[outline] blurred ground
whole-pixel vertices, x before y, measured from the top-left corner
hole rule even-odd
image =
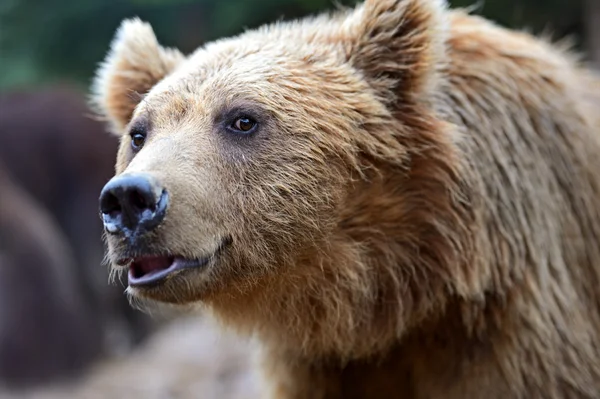
[[[230,333],[224,332],[206,317],[196,315],[177,318],[158,331],[150,338],[127,356],[105,360],[96,365],[81,381],[61,386],[47,387],[36,391],[16,393],[0,392],[0,399],[168,399],[254,399],[259,397],[258,392],[259,375],[253,364],[256,357],[250,341],[246,342]]]

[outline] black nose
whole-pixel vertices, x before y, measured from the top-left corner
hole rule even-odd
[[[111,234],[123,234],[127,236],[133,236],[142,234],[156,228],[164,218],[168,204],[168,194],[156,180],[147,174],[128,174],[115,177],[108,182],[103,189],[100,196],[100,207],[106,231]]]

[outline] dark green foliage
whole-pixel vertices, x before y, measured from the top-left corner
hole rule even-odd
[[[176,46],[188,53],[206,41],[240,32],[277,19],[288,19],[316,13],[324,9],[332,8],[334,4],[353,5],[357,0],[108,0],[0,0],[0,89],[67,79],[84,85],[88,84],[97,63],[102,60],[117,26],[123,18],[137,16],[150,22],[163,45]],[[453,6],[475,7],[475,13],[483,14],[509,26],[530,28],[535,32],[551,31],[556,36],[573,35],[577,38],[582,32],[581,0],[483,0],[473,5],[474,0],[453,0]]]

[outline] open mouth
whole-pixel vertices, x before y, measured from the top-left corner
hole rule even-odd
[[[188,259],[178,256],[154,255],[141,256],[128,260],[123,260],[117,263],[129,263],[128,282],[130,287],[145,287],[159,284],[173,274],[179,271],[200,268],[207,265],[213,259],[218,256],[227,245],[231,243],[231,239],[225,239],[215,252],[208,256],[195,259]]]

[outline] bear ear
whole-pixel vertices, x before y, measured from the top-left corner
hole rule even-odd
[[[438,71],[444,66],[446,34],[449,25],[445,0],[366,0],[350,17],[349,22],[353,40],[348,57],[353,65],[365,74],[376,91],[385,98],[408,101],[413,100],[427,100],[433,94],[438,82]]]
[[[185,59],[184,55],[177,50],[164,48],[160,46],[150,25],[136,18],[128,20],[124,20],[117,31],[109,52],[104,61],[99,67],[92,85],[91,104],[96,111],[111,124],[112,130],[116,133],[122,132],[130,120],[134,110],[143,97],[152,87],[169,74]]]

